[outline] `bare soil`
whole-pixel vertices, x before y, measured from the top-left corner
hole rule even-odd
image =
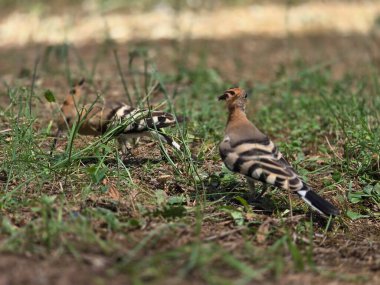
[[[282,65],[291,72],[297,69],[296,63],[317,67],[323,62],[337,79],[350,70],[360,76],[366,73],[366,69],[380,64],[379,41],[376,37],[357,35],[321,34],[283,39],[258,36],[244,36],[219,40],[193,40],[189,42],[179,42],[172,40],[146,41],[135,41],[112,46],[117,49],[123,66],[127,66],[128,52],[137,46],[149,46],[151,54],[160,71],[175,74],[180,62],[191,67],[203,64],[217,70],[223,80],[233,83],[244,80],[253,86],[257,83],[267,83],[275,81]],[[325,277],[321,274],[288,272],[281,280],[268,279],[262,284],[347,284],[351,283],[370,284],[380,284],[380,225],[378,221],[366,219],[362,221],[346,222],[347,229],[332,239],[316,241],[313,251],[316,265],[331,268],[331,272],[326,272]],[[71,256],[63,257],[53,252],[48,255],[42,255],[27,253],[20,255],[2,253],[0,257],[0,285],[7,284],[126,284],[132,283],[127,274],[110,272],[106,265],[118,263],[117,257],[105,257],[92,252],[77,259]],[[56,73],[56,68],[63,70],[64,63],[57,57],[52,56],[45,64],[43,59],[49,46],[39,45],[18,48],[1,48],[0,53],[1,62],[0,69],[0,79],[4,84],[1,89],[5,90],[5,83],[11,86],[17,82],[30,83],[34,63],[39,54],[41,71],[39,77],[41,86],[55,91],[60,100],[67,91],[67,82],[61,71]],[[98,64],[95,79],[100,88],[107,88],[112,96],[119,97],[123,93],[112,51],[108,48]],[[228,248],[243,248],[240,231],[227,234],[233,227],[228,224],[218,224],[214,222],[203,226],[202,238],[217,240]],[[88,66],[93,62],[101,48],[99,44],[90,43],[75,50]],[[175,243],[185,243],[192,239],[192,235],[186,235],[186,227],[182,233],[183,239],[172,239],[173,233],[163,235],[156,246],[157,250],[166,247],[170,248]],[[200,284],[194,275],[189,282],[170,278],[164,284]],[[74,54],[70,57],[74,78],[84,76],[77,67]],[[328,278],[332,271],[339,272],[341,276],[333,279]],[[4,93],[0,97],[1,104],[6,105]],[[208,51],[207,56],[203,56],[205,47]],[[136,151],[144,154],[144,148]],[[263,246],[258,243],[253,243],[258,247]]]
[[[368,69],[380,65],[380,53],[378,48],[380,44],[380,38],[375,35],[370,36],[359,34],[344,35],[333,33],[300,36],[291,36],[287,38],[276,38],[250,35],[219,40],[208,40],[204,39],[184,41],[168,40],[148,40],[132,41],[125,44],[107,43],[99,44],[91,43],[77,47],[73,45],[74,51],[69,55],[72,74],[73,79],[84,75],[78,68],[78,54],[87,69],[91,69],[100,52],[102,57],[96,64],[95,80],[113,80],[109,84],[116,89],[121,89],[120,82],[113,79],[119,77],[113,53],[114,48],[118,51],[118,55],[124,70],[126,71],[130,51],[140,47],[148,48],[150,57],[157,65],[159,71],[175,75],[181,65],[192,68],[202,65],[215,69],[224,81],[234,83],[244,80],[252,85],[256,83],[267,83],[275,81],[284,67],[288,74],[303,67],[329,69],[335,78],[339,78],[349,71],[355,74],[365,74]],[[62,77],[63,61],[59,56],[59,52],[63,45],[31,45],[27,47],[0,48],[0,54],[2,61],[0,68],[0,75],[3,82],[8,84],[17,79],[31,79],[34,64],[38,59],[40,72],[40,82],[42,87],[58,89],[64,95],[67,89],[67,82],[59,82]]]

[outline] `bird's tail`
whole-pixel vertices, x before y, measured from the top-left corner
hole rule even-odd
[[[181,146],[169,136],[160,131],[156,132],[158,133],[154,133],[151,135],[159,137],[158,139],[162,140],[165,144],[166,143],[179,151],[181,151]]]
[[[180,115],[174,116],[173,114],[165,112],[158,111],[154,111],[150,114],[152,115],[146,119],[144,119],[146,124],[147,128],[153,130],[157,130],[151,134],[156,137],[179,151],[181,151],[181,146],[169,136],[162,132],[160,129],[163,128],[170,126],[173,126],[177,123],[175,122],[182,123],[185,119],[186,118]]]
[[[314,209],[320,213],[325,215],[328,216],[332,215],[333,216],[337,216],[339,215],[339,211],[336,207],[326,200],[324,199],[315,192],[311,190],[306,186],[305,189],[297,191],[297,194],[308,204]]]

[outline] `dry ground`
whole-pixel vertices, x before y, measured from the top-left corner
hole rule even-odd
[[[160,72],[174,76],[183,68],[196,71],[200,66],[215,69],[222,80],[229,84],[244,82],[249,87],[282,83],[281,74],[286,70],[288,78],[297,78],[299,69],[308,70],[328,69],[333,78],[341,78],[349,72],[360,78],[367,75],[369,70],[380,67],[379,39],[374,35],[351,34],[343,35],[331,32],[327,33],[279,38],[275,37],[244,35],[214,40],[185,40],[180,42],[173,40],[135,40],[120,44],[110,41],[99,43],[90,42],[80,46],[73,45],[70,51],[71,78],[88,77],[94,69],[92,90],[98,89],[106,92],[109,97],[122,98],[123,91],[112,50],[117,48],[122,67],[128,66],[128,54],[138,46],[146,49]],[[135,273],[127,270],[113,271],[118,262],[125,266],[121,256],[128,253],[129,247],[137,241],[142,239],[162,221],[152,218],[147,226],[131,230],[131,241],[115,232],[109,232],[101,225],[95,227],[99,236],[112,239],[126,246],[117,254],[105,255],[92,246],[83,248],[79,258],[72,254],[63,254],[57,250],[48,251],[40,250],[15,254],[11,252],[0,254],[0,284],[125,284],[135,282],[130,278]],[[380,224],[378,218],[351,221],[345,218],[337,231],[328,236],[315,237],[312,250],[314,263],[322,270],[299,272],[286,268],[280,280],[267,275],[259,282],[266,284],[380,284]],[[53,90],[60,101],[68,89],[65,61],[60,54],[66,48],[62,45],[49,45],[39,44],[20,47],[0,48],[0,77],[1,83],[0,106],[7,106],[9,100],[5,95],[6,86],[30,85],[35,60],[39,58],[38,88]],[[265,241],[261,242],[254,238],[251,245],[247,246],[245,237],[250,233],[246,228],[240,230],[228,216],[215,217],[205,208],[208,218],[204,222],[198,237],[190,224],[182,227],[166,229],[148,247],[137,254],[136,258],[157,254],[199,240],[204,241],[201,250],[213,252],[207,242],[214,241],[221,247],[245,260],[249,259],[247,252],[253,248],[264,257],[270,243]],[[168,276],[163,284],[205,284],[204,276],[199,275],[200,268],[183,278],[173,273],[172,277]],[[143,175],[136,180],[145,187],[157,187],[160,183],[167,184],[170,193],[191,190],[166,182],[149,180]],[[142,145],[136,150],[137,158],[131,162],[130,172],[138,173],[144,165],[147,149]],[[35,215],[27,208],[14,215],[3,210],[3,215],[9,215],[16,226],[21,226]],[[117,212],[134,216],[129,199],[118,206]],[[103,203],[102,197],[95,197],[84,205],[90,207],[108,207],[107,201]],[[285,219],[286,228],[297,228],[297,219],[305,220],[309,217],[297,212],[296,220]],[[51,119],[53,108],[48,106],[46,113],[39,115],[39,124],[46,125]],[[141,269],[143,277],[140,281],[154,283],[157,273]],[[216,257],[215,268],[228,277],[234,276],[235,272],[224,271],[226,265]],[[268,221],[274,229],[281,223],[269,215],[259,215],[260,222]],[[210,172],[220,169],[220,161],[203,161]],[[263,99],[250,105],[251,115],[269,100]],[[191,88],[192,80],[180,81],[178,92]],[[160,155],[156,149],[147,159],[152,160]],[[172,170],[163,166],[162,178]],[[53,185],[52,194],[59,191],[59,185]],[[179,262],[168,272],[175,272]],[[75,197],[75,193],[69,192],[68,197]],[[0,241],[7,236],[0,234]],[[320,227],[326,225],[320,220]],[[41,104],[50,105],[42,100]],[[168,85],[169,90],[175,87]],[[176,255],[177,261],[182,259]],[[284,229],[282,224],[279,231]]]
[[[201,63],[220,71],[222,78],[232,83],[244,80],[251,84],[276,81],[276,73],[281,66],[286,66],[291,70],[297,59],[303,59],[310,67],[321,62],[329,65],[334,76],[338,78],[348,69],[353,70],[359,75],[364,73],[374,55],[368,50],[373,48],[374,42],[366,37],[355,35],[348,36],[326,35],[314,35],[309,37],[293,38],[289,41],[260,37],[246,37],[215,41],[207,40],[192,41],[189,45],[172,41],[158,41],[134,42],[121,46],[116,46],[123,64],[131,46],[145,45],[151,48],[159,70],[168,73],[174,73],[182,52],[189,52],[186,64],[194,67]],[[333,284],[351,282],[364,282],[368,284],[376,284],[380,282],[378,273],[380,268],[379,238],[380,228],[378,221],[365,220],[361,222],[347,222],[347,229],[330,239],[317,241],[313,249],[315,261],[319,266],[326,266],[336,273],[327,273],[341,276],[332,280],[327,276],[323,277],[310,273],[291,273],[276,281],[277,284],[315,284],[322,283]],[[3,273],[0,279],[0,284],[85,284],[92,280],[96,280],[97,284],[119,284],[126,281],[123,274],[111,274],[111,280],[106,269],[108,263],[113,263],[112,258],[94,254],[83,258],[85,262],[66,257],[42,256],[40,257],[26,253],[21,255],[3,254],[0,258],[0,268]],[[1,50],[2,65],[0,67],[0,73],[5,80],[17,80],[17,75],[24,70],[31,70],[37,54],[43,54],[47,46],[37,46],[33,47]],[[107,88],[116,97],[123,93],[111,51],[108,51],[97,67],[96,77],[99,84],[111,84]],[[234,226],[228,222],[225,227],[210,223],[203,226],[203,238],[221,235],[220,244],[237,248],[243,246],[240,242],[240,232],[233,233],[224,238],[224,233],[233,230]],[[67,83],[61,74],[55,75],[45,71],[41,75],[41,86],[56,91],[60,100],[67,89]],[[91,62],[96,55],[99,46],[90,45],[76,49],[85,62]],[[209,54],[203,63],[200,58],[206,44],[209,50]],[[47,118],[41,116],[41,122],[48,123],[51,113],[47,112]],[[175,278],[167,280],[167,284],[176,284],[180,281]],[[191,280],[188,284],[197,284],[197,278]],[[191,235],[186,238],[186,230],[183,239],[192,239]],[[55,65],[54,59],[48,64]],[[144,153],[143,146],[138,152]],[[100,261],[87,261],[96,258]],[[173,242],[165,239],[164,243]],[[77,71],[77,76],[82,75]],[[165,60],[171,57],[171,61]]]

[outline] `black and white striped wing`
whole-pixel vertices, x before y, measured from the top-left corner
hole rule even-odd
[[[336,207],[313,191],[309,187],[299,176],[274,145],[268,138],[259,141],[251,140],[242,141],[232,144],[229,137],[226,136],[220,146],[220,154],[226,166],[232,171],[240,173],[246,176],[278,187],[284,189],[296,192],[302,199],[314,209],[320,213],[328,216],[331,215],[335,216],[339,215],[339,211]]]
[[[268,139],[258,141],[256,140],[246,140],[231,144],[228,136],[226,136],[220,147],[220,152],[225,165],[232,171],[240,173],[248,177],[285,189],[289,189],[293,191],[306,190],[308,187],[299,177],[295,171],[278,150],[276,146]]]
[[[147,132],[148,131],[157,129],[158,130],[162,128],[174,125],[176,123],[175,118],[172,114],[160,111],[155,111],[149,112],[146,110],[140,109],[136,109],[127,105],[126,105],[119,108],[114,114],[114,120],[121,122],[129,121],[130,122],[122,132],[126,134],[131,133]]]
[[[184,119],[181,117],[177,117],[177,119],[172,114],[160,111],[153,111],[149,112],[148,110],[140,109],[136,109],[126,105],[118,109],[114,114],[114,118],[113,122],[118,124],[126,122],[129,123],[116,135],[136,136],[140,136],[149,133],[153,136],[161,140],[170,145],[178,150],[181,149],[180,145],[176,142],[169,136],[163,133],[161,129],[166,127],[175,125],[177,120],[177,122],[181,122]]]

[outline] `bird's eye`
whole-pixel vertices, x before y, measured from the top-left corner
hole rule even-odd
[[[248,95],[249,94],[245,93],[244,98],[247,99]]]

